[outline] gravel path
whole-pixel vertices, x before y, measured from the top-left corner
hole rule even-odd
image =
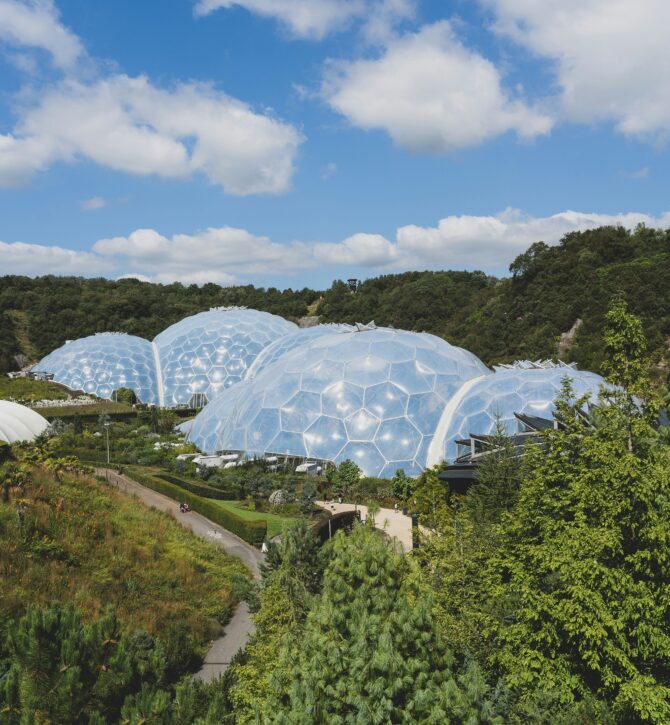
[[[142,502],[159,510],[172,514],[178,522],[198,536],[222,547],[230,555],[239,557],[250,570],[255,579],[259,579],[260,575],[259,567],[264,558],[263,554],[245,541],[196,512],[179,513],[179,504],[173,500],[142,485],[125,476],[106,469],[96,469],[96,474],[105,478],[111,484],[123,491],[137,496]],[[234,615],[226,627],[223,635],[212,644],[196,677],[206,682],[217,678],[226,670],[233,656],[245,646],[254,628],[246,603],[242,602],[237,608]]]

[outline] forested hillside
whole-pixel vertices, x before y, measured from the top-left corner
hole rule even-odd
[[[670,232],[641,227],[632,233],[622,228],[604,227],[587,232],[567,234],[560,244],[552,247],[538,241],[510,264],[510,277],[498,280],[481,272],[411,272],[366,279],[355,294],[340,280],[326,291],[241,287],[158,285],[128,279],[115,281],[61,277],[0,277],[0,372],[14,367],[13,356],[18,352],[43,355],[70,339],[102,331],[122,331],[150,338],[180,318],[216,305],[242,305],[272,312],[295,320],[316,310],[323,321],[368,322],[435,333],[471,350],[489,364],[525,357],[556,357],[560,336],[574,328],[574,334],[561,349],[561,357],[578,362],[584,368],[598,369],[603,357],[602,328],[607,307],[613,296],[623,296],[644,324],[653,358],[657,364],[667,357],[670,334]]]

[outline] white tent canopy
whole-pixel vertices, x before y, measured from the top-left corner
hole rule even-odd
[[[31,441],[46,430],[49,424],[47,420],[31,409],[16,403],[0,400],[0,441],[11,443],[22,441]]]

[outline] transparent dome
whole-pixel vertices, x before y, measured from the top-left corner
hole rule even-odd
[[[81,390],[104,399],[111,399],[114,392],[121,388],[133,389],[139,401],[148,404],[158,404],[158,390],[152,344],[142,338],[121,333],[100,333],[67,343],[42,359],[32,370],[53,373],[55,381],[73,390]]]
[[[285,354],[317,338],[338,332],[350,332],[355,329],[350,325],[344,324],[324,324],[308,328],[303,328],[279,339],[264,349],[248,369],[245,379],[251,379],[255,377],[264,369],[273,363]]]
[[[201,396],[200,402],[212,401],[221,391],[242,380],[247,370],[262,350],[280,337],[297,331],[296,325],[278,316],[256,310],[239,308],[219,308],[196,314],[173,325],[158,335],[154,341],[161,367],[164,405],[168,407],[193,404],[194,396]]]
[[[205,452],[241,451],[249,455],[273,454],[340,462],[346,459],[354,460],[367,475],[390,477],[400,468],[410,475],[418,475],[425,464],[427,451],[445,405],[466,379],[491,373],[473,354],[428,334],[377,328],[322,336],[280,357],[251,380],[229,390],[199,413],[189,438]]]
[[[446,411],[447,418],[440,422],[440,431],[436,437],[442,437],[439,451],[429,457],[429,464],[436,463],[442,460],[453,461],[457,454],[455,440],[468,438],[471,433],[484,435],[494,433],[497,417],[511,435],[520,431],[514,413],[527,414],[550,419],[555,407],[555,402],[565,378],[570,377],[576,398],[590,393],[594,402],[597,398],[600,386],[604,384],[604,379],[596,374],[567,367],[554,367],[546,369],[501,369],[484,378],[465,384],[459,396],[458,404],[452,412]]]
[[[11,443],[33,440],[48,428],[49,422],[36,412],[22,405],[8,401],[0,400],[0,441]]]

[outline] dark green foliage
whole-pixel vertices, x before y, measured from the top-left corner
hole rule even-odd
[[[411,562],[391,547],[370,527],[357,526],[350,536],[339,534],[334,538],[332,558],[324,574],[322,591],[308,615],[302,635],[290,647],[286,662],[294,662],[288,700],[280,690],[270,708],[272,721],[291,723],[353,723],[420,722],[443,723],[458,722],[503,723],[497,715],[493,696],[476,665],[467,666],[459,677],[454,677],[452,660],[438,634],[431,614],[430,597],[418,588]]]
[[[220,500],[233,500],[239,498],[239,492],[232,490],[219,489],[209,485],[196,483],[191,481],[168,474],[156,474],[156,477],[166,482],[182,488],[192,493],[202,497]],[[183,461],[177,461],[177,463],[183,463]]]
[[[138,402],[137,397],[134,391],[128,388],[122,387],[115,391],[114,390],[113,399],[117,402],[122,403],[128,405],[134,405]]]
[[[8,725],[36,722],[63,723],[113,722],[117,716],[125,695],[141,682],[154,683],[162,680],[165,661],[161,649],[155,646],[143,651],[134,646],[133,641],[121,634],[119,623],[113,612],[109,612],[97,622],[85,624],[73,606],[52,605],[47,611],[33,608],[10,630],[7,645],[9,669],[0,680],[0,711],[4,713],[2,722]]]
[[[503,512],[512,510],[518,498],[520,482],[519,460],[515,454],[514,446],[503,425],[498,421],[490,444],[491,452],[485,456],[477,469],[475,482],[469,492],[466,502],[473,520],[481,525],[498,522]]]
[[[402,469],[396,470],[396,472],[392,480],[392,487],[393,495],[402,501],[407,501],[410,497],[414,488],[414,480],[408,477]]]
[[[241,305],[271,312],[289,318],[296,318],[306,314],[308,307],[318,298],[318,294],[309,290],[298,291],[256,288],[250,285],[241,287],[222,287],[213,284],[184,286],[178,283],[167,285],[150,284],[136,280],[110,280],[47,276],[34,279],[17,276],[5,276],[0,281],[0,312],[18,309],[26,312],[30,338],[39,355],[45,355],[68,340],[104,331],[125,332],[151,339],[168,326],[187,316],[218,306]],[[6,323],[2,322],[0,329],[7,329]]]
[[[670,452],[652,427],[648,400],[633,400],[629,391],[621,389],[603,391],[603,403],[590,419],[584,413],[585,399],[574,400],[567,378],[555,414],[559,426],[543,432],[540,444],[528,445],[518,471],[513,457],[500,440],[499,452],[486,460],[477,481],[464,498],[453,497],[434,521],[434,530],[418,554],[433,585],[441,627],[460,654],[476,657],[490,676],[502,677],[510,693],[508,718],[511,722],[662,723],[670,722],[670,598]],[[612,307],[604,337],[610,355],[607,368],[610,379],[641,393],[650,390],[639,322],[617,301]]]
[[[14,323],[9,314],[5,312],[0,311],[0,375],[18,368],[14,356],[20,352],[20,346],[16,336]]]

